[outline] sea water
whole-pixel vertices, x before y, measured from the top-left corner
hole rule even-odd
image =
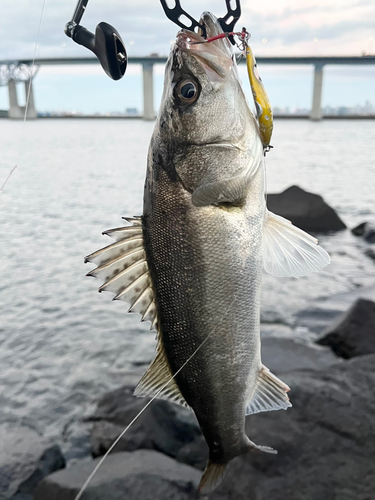
[[[14,165],[18,165],[0,197],[0,425],[27,426],[61,444],[69,459],[88,453],[87,425],[82,422],[92,412],[96,400],[107,391],[129,382],[134,383],[154,355],[155,335],[136,315],[126,314],[126,303],[111,301],[112,294],[97,294],[99,281],[84,276],[94,266],[82,263],[84,256],[110,243],[110,239],[100,232],[125,224],[121,217],[141,214],[147,150],[154,123],[137,120],[76,120],[48,119],[25,123],[0,120],[0,185]],[[375,121],[345,120],[314,122],[299,120],[276,120],[273,142],[274,149],[266,156],[268,192],[279,192],[294,184],[324,197],[350,228],[364,221],[375,220],[374,188]],[[298,280],[263,276],[262,322],[264,330],[292,329],[298,335],[315,336],[359,296],[375,299],[375,262],[364,254],[367,244],[347,231],[320,236],[320,243],[331,254],[332,264],[318,273]]]

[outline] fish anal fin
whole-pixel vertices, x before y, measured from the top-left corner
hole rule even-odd
[[[292,406],[289,400],[287,393],[290,389],[286,384],[273,374],[263,365],[257,377],[255,388],[250,400],[247,405],[246,410],[246,415],[248,415],[264,411],[269,411],[282,409],[286,410],[287,408]]]
[[[160,338],[159,339],[156,356],[136,387],[134,393],[135,396],[142,397],[151,397],[155,396],[159,399],[163,399],[180,405],[188,408],[188,406],[175,381],[167,360]]]
[[[280,216],[276,215],[271,212],[267,211],[263,227],[263,263],[265,271],[275,276],[282,277],[294,277],[298,278],[319,270],[330,263],[330,258],[327,252],[323,248],[318,245],[318,240],[295,226],[289,221]]]
[[[212,493],[222,482],[224,477],[227,464],[225,463],[216,463],[210,460],[209,460],[207,464],[206,468],[202,476],[199,486],[199,491],[202,496],[206,496]]]

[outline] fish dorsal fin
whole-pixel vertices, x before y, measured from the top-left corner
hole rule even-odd
[[[157,398],[170,401],[188,408],[188,406],[177,385],[174,379],[172,379],[173,375],[169,366],[162,343],[160,333],[158,333],[158,343],[156,356],[138,384],[134,392],[134,395],[140,397],[153,397],[161,390],[157,397]]]
[[[99,291],[109,291],[115,294],[114,300],[123,300],[129,304],[129,312],[138,312],[142,317],[142,321],[151,321],[151,329],[156,329],[158,341],[156,356],[136,388],[135,395],[142,397],[148,396],[153,397],[162,389],[157,397],[188,407],[174,379],[163,347],[160,333],[154,292],[147,262],[143,239],[142,219],[138,217],[124,219],[132,225],[106,231],[103,233],[115,239],[115,243],[93,253],[85,258],[85,262],[94,262],[98,267],[87,274],[98,278],[104,282]]]
[[[151,329],[157,324],[155,300],[144,247],[142,219],[138,217],[126,219],[131,225],[106,231],[103,233],[115,239],[116,242],[97,251],[85,258],[85,262],[94,262],[98,267],[87,274],[99,279],[104,282],[99,291],[109,291],[115,294],[114,300],[123,300],[129,304],[129,312],[138,312],[142,317],[142,321],[151,321]]]
[[[260,412],[273,410],[286,409],[292,406],[286,393],[291,389],[264,366],[263,365],[257,377],[255,388],[251,398],[246,408],[246,415],[248,415]]]
[[[280,216],[276,215],[267,210],[263,228],[263,263],[265,271],[277,277],[294,277],[298,278],[313,272],[317,271],[330,263],[330,258],[327,252],[323,248],[318,245],[318,240],[308,234],[295,226],[289,221]]]

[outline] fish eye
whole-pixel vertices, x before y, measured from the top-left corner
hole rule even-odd
[[[198,96],[198,88],[197,84],[193,81],[189,79],[184,79],[177,85],[176,94],[182,103],[189,104],[195,102]]]

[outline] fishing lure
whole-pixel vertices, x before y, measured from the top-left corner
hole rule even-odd
[[[259,75],[257,69],[257,64],[252,51],[248,43],[246,41],[246,49],[245,47],[247,69],[251,88],[256,110],[260,134],[264,149],[265,152],[268,152],[272,146],[270,144],[273,128],[273,117],[271,105],[265,88]]]
[[[239,42],[237,44],[238,48],[245,54],[248,75],[251,89],[256,110],[256,114],[259,126],[260,136],[263,144],[264,152],[267,153],[272,147],[270,144],[273,128],[273,117],[271,105],[265,88],[257,70],[257,64],[255,58],[248,42],[250,35],[244,27],[241,32],[225,32],[197,43],[209,43],[224,38],[234,39],[234,37],[238,37]]]

